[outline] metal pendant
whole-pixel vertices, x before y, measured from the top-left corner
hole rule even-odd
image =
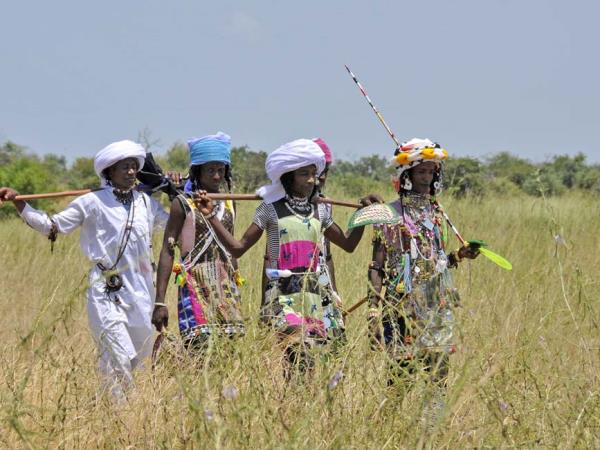
[[[414,237],[411,237],[410,244],[410,254],[412,259],[417,259],[418,254],[417,253],[417,245],[416,241]]]
[[[329,279],[328,275],[324,272],[323,272],[319,275],[318,280],[319,285],[324,287],[328,285],[330,280]]]
[[[115,292],[120,290],[123,286],[123,282],[121,276],[117,273],[113,273],[106,278],[106,288],[107,292]]]

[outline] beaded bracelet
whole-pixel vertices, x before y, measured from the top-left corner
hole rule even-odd
[[[448,267],[453,268],[457,268],[458,266],[459,261],[460,261],[457,255],[457,252],[453,251],[447,255],[448,259]]]
[[[458,249],[454,252],[455,256],[455,257],[457,261],[458,262],[462,261],[464,258],[460,256],[460,249]]]
[[[380,313],[379,308],[371,307],[370,307],[368,311],[368,316],[367,314],[368,319],[375,318],[380,316]]]
[[[205,220],[206,219],[209,219],[215,216],[216,216],[217,212],[216,207],[212,212],[206,215],[204,215]]]
[[[167,307],[167,305],[165,303],[161,302],[155,302],[155,307],[158,306],[163,307]]]

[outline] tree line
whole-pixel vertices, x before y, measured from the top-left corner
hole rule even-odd
[[[461,196],[505,195],[521,193],[534,196],[545,195],[550,196],[559,195],[574,189],[600,193],[600,164],[587,164],[585,154],[555,156],[548,161],[535,163],[527,159],[515,156],[508,152],[502,152],[485,158],[460,157],[448,159],[444,167],[444,190],[446,195]],[[53,154],[38,155],[28,151],[26,147],[8,141],[0,146],[0,186],[10,186],[24,194],[99,187],[99,180],[93,169],[93,157],[80,157],[68,165],[65,157]],[[337,159],[332,166],[328,183],[334,190],[355,198],[369,192],[382,191],[382,184],[388,184],[393,171],[387,158],[372,154],[353,161]],[[232,148],[232,163],[235,188],[237,192],[251,192],[261,185],[268,182],[264,169],[267,153],[242,146]],[[155,158],[163,169],[187,173],[189,162],[187,145],[177,142],[164,153],[154,153]],[[37,202],[38,206],[52,210],[57,201],[46,200]],[[0,217],[14,214],[14,208],[0,208]]]

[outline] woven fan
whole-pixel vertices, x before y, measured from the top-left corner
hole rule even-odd
[[[358,210],[353,213],[349,220],[348,227],[350,229],[362,226],[376,224],[392,224],[401,222],[402,218],[394,208],[387,204],[376,203]]]

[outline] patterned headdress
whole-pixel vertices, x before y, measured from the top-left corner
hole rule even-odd
[[[403,143],[396,151],[392,162],[396,169],[397,175],[400,176],[403,172],[416,166],[423,162],[430,161],[439,163],[448,158],[448,152],[439,145],[427,139],[414,138]]]
[[[391,178],[395,189],[398,193],[401,188],[407,190],[412,189],[412,184],[408,176],[402,176],[410,169],[424,162],[435,162],[437,167],[436,175],[432,184],[432,194],[437,194],[441,191],[442,185],[442,162],[448,158],[448,152],[439,145],[428,139],[414,138],[401,144],[396,150],[392,162],[396,170],[396,175]]]

